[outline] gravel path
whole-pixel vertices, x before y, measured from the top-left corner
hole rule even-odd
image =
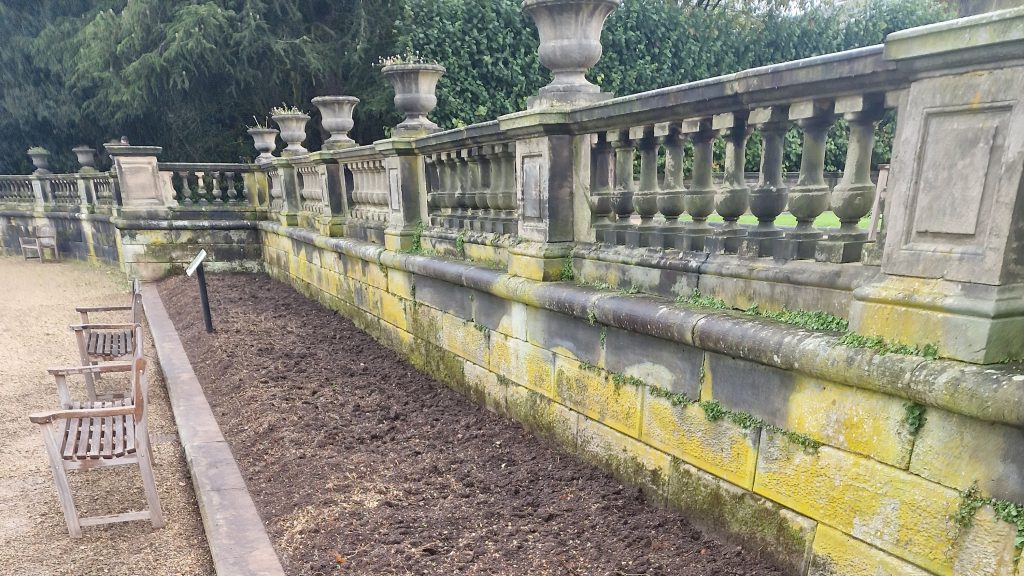
[[[28,413],[57,407],[57,399],[52,377],[45,372],[46,367],[79,364],[73,335],[67,326],[78,320],[75,305],[99,305],[127,301],[128,285],[118,270],[77,263],[46,264],[0,256],[0,454],[4,466],[0,467],[0,574],[25,576],[46,575],[179,575],[198,576],[214,574],[191,484],[152,347],[148,340],[145,347],[150,361],[150,432],[154,445],[155,473],[167,526],[155,532],[147,522],[132,522],[84,529],[84,538],[72,541],[68,535],[38,428],[27,420]],[[141,509],[146,506],[136,465],[70,473],[73,493],[81,515],[110,514]],[[105,379],[102,386],[125,386],[127,380]],[[115,315],[100,320],[121,321]]]

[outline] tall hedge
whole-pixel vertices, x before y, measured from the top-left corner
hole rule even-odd
[[[378,58],[412,48],[449,69],[439,87],[439,106],[433,117],[445,128],[485,120],[525,107],[525,100],[550,77],[537,61],[537,32],[517,0],[9,0],[0,4],[0,174],[28,170],[25,149],[39,144],[52,150],[56,169],[75,169],[70,148],[81,143],[95,145],[123,135],[134,143],[163,145],[163,159],[182,161],[235,161],[255,155],[244,129],[274,105],[286,102],[314,112],[308,100],[317,95],[345,93],[360,97],[353,137],[364,143],[381,137],[398,119],[391,104],[391,92],[375,67]],[[592,80],[621,95],[718,75],[756,66],[877,43],[889,32],[950,17],[939,0],[742,1],[737,8],[703,9],[678,0],[628,0],[609,19],[603,35],[604,57],[591,73]],[[310,142],[315,148],[321,134],[311,129]]]

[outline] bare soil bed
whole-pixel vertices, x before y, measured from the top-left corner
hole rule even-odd
[[[488,412],[417,370],[345,319],[296,293],[292,288],[261,275],[220,275],[210,278],[210,294],[216,333],[208,336],[203,330],[194,281],[179,277],[162,282],[160,290],[285,567],[288,574],[526,574],[768,576],[782,573],[746,551],[699,532],[678,514],[647,504],[640,493],[528,432],[517,423]]]

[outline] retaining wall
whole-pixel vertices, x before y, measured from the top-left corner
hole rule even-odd
[[[490,409],[507,415],[645,490],[654,500],[682,509],[708,528],[726,531],[749,548],[763,550],[796,575],[925,574],[1014,575],[1019,569],[1014,547],[1015,526],[996,519],[990,506],[981,506],[969,528],[954,520],[964,501],[960,493],[976,483],[983,494],[1024,502],[1024,399],[1019,376],[1011,371],[840,347],[835,336],[817,334],[739,314],[682,308],[656,298],[603,292],[567,283],[540,283],[459,262],[393,252],[355,240],[324,237],[305,230],[261,222],[265,271],[340,313],[418,366]],[[925,425],[915,425],[913,415],[924,407]]]
[[[9,255],[21,255],[19,238],[30,236],[32,228],[41,219],[47,220],[54,228],[57,235],[58,247],[62,257],[94,262],[102,262],[116,265],[119,261],[119,250],[116,230],[112,223],[109,215],[99,214],[83,214],[75,212],[46,212],[39,215],[27,211],[9,210],[0,210],[0,251]]]
[[[209,253],[205,266],[209,271],[261,271],[263,262],[260,234],[255,221],[234,219],[211,219],[209,214],[185,214],[192,219],[158,218],[125,218],[121,215],[85,214],[74,212],[35,212],[20,210],[0,210],[0,252],[10,255],[21,255],[19,238],[29,236],[33,228],[44,219],[55,227],[61,257],[119,265],[129,277],[150,280],[181,273],[201,248]]]

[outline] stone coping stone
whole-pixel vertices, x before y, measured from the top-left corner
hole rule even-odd
[[[380,246],[350,239],[326,237],[309,230],[284,226],[275,222],[260,222],[259,229],[403,271],[486,292],[505,299],[589,320],[592,312],[596,323],[653,336],[837,383],[885,393],[985,421],[1024,427],[1024,374],[1007,366],[984,366],[949,360],[928,360],[915,356],[879,353],[871,349],[842,346],[838,335],[802,329],[735,311],[707,310],[678,306],[668,299],[645,295],[623,295],[562,282],[539,282],[461,262],[390,251]]]
[[[190,471],[217,576],[284,576],[284,572],[229,446],[224,438],[155,286],[147,284],[143,286],[143,304],[165,380],[178,432]]]

